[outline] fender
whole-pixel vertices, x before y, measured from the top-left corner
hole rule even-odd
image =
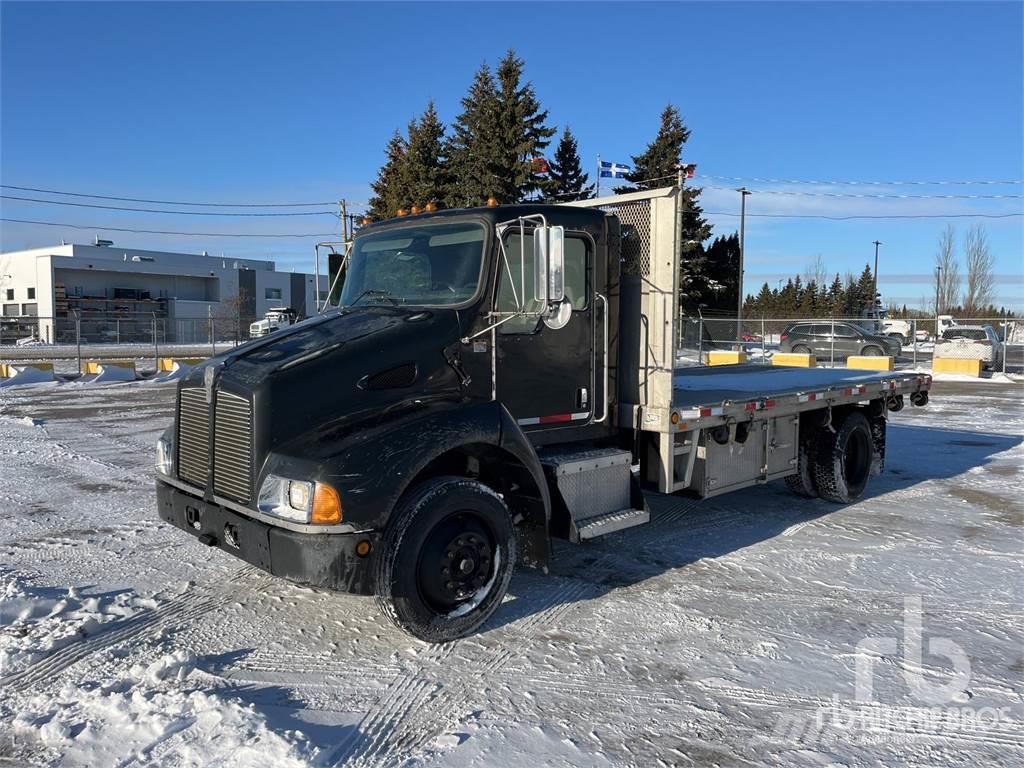
[[[271,472],[289,477],[307,477],[329,483],[338,490],[342,504],[344,522],[364,530],[385,528],[393,508],[418,474],[443,453],[472,444],[490,445],[508,452],[525,467],[540,493],[543,510],[531,520],[546,533],[551,507],[550,497],[540,463],[531,445],[503,405],[494,400],[474,403],[438,403],[373,426],[357,427],[337,438],[329,431],[309,434],[289,443],[268,456],[261,475]]]

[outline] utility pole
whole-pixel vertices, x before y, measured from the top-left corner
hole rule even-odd
[[[738,299],[737,300],[737,341],[740,340],[742,333],[742,311],[744,300],[743,292],[744,272],[745,242],[745,203],[746,197],[752,193],[744,187],[735,190],[741,194],[741,208],[739,265],[738,269],[737,286]]]
[[[878,304],[878,269],[879,247],[882,243],[876,239],[873,243],[875,247],[874,272],[873,273],[873,300],[872,305],[877,308]]]

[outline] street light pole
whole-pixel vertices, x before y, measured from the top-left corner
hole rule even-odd
[[[873,305],[877,306],[878,288],[878,269],[879,247],[882,243],[877,240],[872,242],[875,246],[875,253],[873,279],[873,290],[874,294],[873,299]]]
[[[743,290],[744,276],[745,240],[745,203],[746,197],[752,193],[743,186],[735,190],[741,194],[741,208],[739,266],[738,265],[737,291],[738,295],[737,304],[737,340],[738,342],[742,335],[741,322],[742,324],[742,311],[744,300]]]
[[[935,304],[936,326],[936,338],[938,337],[939,331],[939,325],[938,316],[940,313],[940,303],[941,275],[941,267],[936,266],[936,293]]]

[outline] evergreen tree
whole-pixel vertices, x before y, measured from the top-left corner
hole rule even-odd
[[[730,235],[717,237],[708,248],[704,256],[704,262],[699,265],[701,269],[699,275],[690,274],[691,283],[696,280],[701,286],[700,300],[710,308],[725,311],[735,311],[739,294],[738,280],[739,264],[739,235],[735,232]]]
[[[633,171],[625,177],[632,185],[615,188],[615,192],[622,193],[674,185],[678,166],[681,162],[683,148],[690,135],[690,130],[684,125],[677,109],[670,103],[662,112],[659,132],[643,153],[633,157]],[[702,209],[698,203],[700,188],[684,186],[681,192],[681,204],[683,209],[682,236],[682,256],[680,270],[680,285],[698,286],[707,281],[704,271],[708,263],[703,254],[703,243],[710,238],[712,229],[704,217]],[[694,290],[683,301],[684,307],[691,312],[695,309],[694,302],[699,298],[699,291]]]
[[[857,283],[858,304],[855,311],[854,316],[860,316],[862,311],[875,308],[877,303],[874,279],[870,265],[866,264],[864,269]]]
[[[444,206],[451,187],[445,153],[444,127],[438,116],[432,100],[421,117],[410,122],[405,154],[398,176],[399,194],[402,207],[423,206],[432,201]]]
[[[542,179],[535,171],[532,158],[541,157],[556,129],[545,126],[548,112],[542,109],[530,82],[522,83],[524,61],[510,48],[497,67],[496,119],[498,131],[496,153],[492,161],[492,170],[496,185],[495,195],[500,203],[514,203],[523,201],[536,192],[546,192],[550,184],[550,179]]]
[[[843,284],[838,271],[828,293],[829,311],[833,317],[842,315],[846,298]]]
[[[408,144],[397,129],[386,147],[386,162],[379,170],[377,179],[371,184],[373,195],[370,200],[368,214],[373,219],[391,218],[402,205],[401,177]]]
[[[450,160],[451,188],[446,198],[450,205],[458,207],[482,206],[490,196],[497,193],[493,176],[493,165],[497,150],[497,92],[494,78],[489,66],[484,62],[477,71],[468,92],[461,101],[463,111],[457,116],[447,151]]]
[[[555,202],[565,202],[589,199],[594,196],[594,185],[588,185],[588,175],[582,171],[577,142],[570,129],[566,125],[549,166],[549,177],[552,183],[547,195]]]

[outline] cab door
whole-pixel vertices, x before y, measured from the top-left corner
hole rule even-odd
[[[566,231],[564,244],[565,266],[565,296],[561,328],[557,318],[541,318],[536,315],[513,318],[497,326],[495,340],[495,390],[498,397],[525,432],[587,426],[593,420],[595,412],[595,329],[594,273],[595,243],[586,233]],[[505,245],[509,260],[509,269],[500,263],[501,276],[495,305],[499,312],[514,312],[522,275],[520,259],[525,258],[526,309],[536,313],[540,306],[532,299],[533,273],[533,238],[528,230],[523,244],[518,231],[506,235]]]

